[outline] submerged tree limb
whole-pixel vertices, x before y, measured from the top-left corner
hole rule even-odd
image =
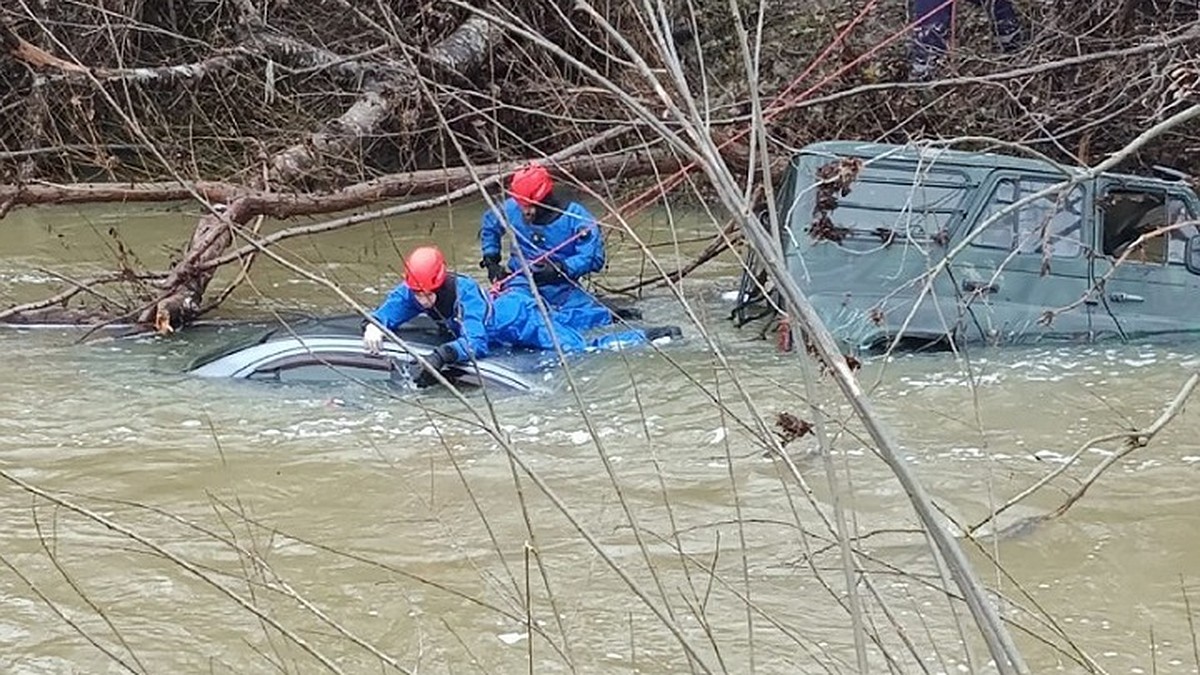
[[[70,287],[48,298],[38,301],[16,305],[0,311],[0,322],[25,324],[48,323],[60,323],[91,324],[103,321],[112,314],[98,309],[94,310],[81,309],[68,312],[62,309],[71,298],[90,289],[95,286],[131,280],[130,275],[125,271],[88,279],[70,282]],[[147,280],[165,275],[150,275],[134,277],[139,280]]]
[[[643,279],[615,288],[605,288],[609,292],[621,294],[630,292],[651,285],[659,285],[676,282],[690,274],[704,264],[713,259],[743,239],[737,221],[730,221],[718,234],[713,236],[706,247],[683,267],[671,272],[664,277],[656,277]]]

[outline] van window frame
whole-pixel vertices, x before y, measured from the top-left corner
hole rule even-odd
[[[1043,188],[1072,179],[1072,177],[1062,173],[1037,171],[1025,171],[1004,168],[992,170],[988,178],[980,187],[969,218],[965,221],[970,227],[954,233],[954,238],[959,242],[990,216],[988,212],[994,196],[1004,181],[1014,181],[1019,185],[1022,180],[1047,184]],[[1094,179],[1077,181],[1069,190],[1080,190],[1081,198],[1078,250],[1075,255],[1068,256],[1051,254],[1051,260],[1067,261],[1087,257],[1095,245],[1093,220],[1094,216]],[[1021,250],[1020,240],[1015,234],[1012,242],[1006,247],[979,242],[979,236],[972,240],[970,246],[977,249],[989,250],[1012,255],[1044,257],[1045,253],[1041,250],[1035,251]],[[1017,196],[1015,202],[1023,197]]]
[[[1096,198],[1094,202],[1094,233],[1097,244],[1095,248],[1097,257],[1114,264],[1121,256],[1119,244],[1109,252],[1106,241],[1105,200],[1112,191],[1137,192],[1162,195],[1164,205],[1168,210],[1172,200],[1179,200],[1187,211],[1186,220],[1200,220],[1200,210],[1195,193],[1184,184],[1164,182],[1134,177],[1103,175],[1098,179]],[[1126,257],[1122,264],[1136,264],[1142,269],[1165,269],[1171,267],[1186,267],[1186,243],[1189,235],[1186,229],[1168,233],[1161,260],[1149,260],[1135,252]],[[1177,233],[1184,246],[1182,257],[1177,260],[1172,260],[1171,241]],[[1200,233],[1200,226],[1193,226],[1191,233]]]

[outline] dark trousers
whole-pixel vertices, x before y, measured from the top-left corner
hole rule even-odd
[[[911,19],[916,22],[910,52],[910,62],[915,70],[932,69],[939,57],[947,51],[947,43],[951,28],[952,16],[955,9],[955,0],[912,0],[912,10]],[[1020,21],[1010,0],[970,0],[971,4],[985,8],[989,12],[994,32],[1003,50],[1009,52],[1018,49],[1023,39]]]

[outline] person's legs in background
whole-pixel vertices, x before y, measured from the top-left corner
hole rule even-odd
[[[1021,21],[1013,5],[1011,0],[971,0],[977,5],[982,7],[988,12],[995,35],[1002,51],[1009,53],[1017,51],[1024,43],[1024,33]]]
[[[932,80],[938,63],[947,51],[947,39],[950,29],[954,0],[912,0],[911,9],[911,21],[915,22],[909,48],[909,57],[910,79],[916,81]]]

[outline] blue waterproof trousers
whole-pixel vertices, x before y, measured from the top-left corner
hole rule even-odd
[[[955,0],[913,0],[911,18],[915,23],[909,58],[913,79],[921,80],[930,78],[940,57],[945,54],[956,4]],[[1010,0],[970,0],[971,4],[985,8],[989,12],[994,32],[1004,52],[1012,52],[1019,48],[1023,41],[1021,22]]]
[[[613,323],[613,315],[596,297],[573,282],[565,279],[559,283],[538,284],[537,291],[549,306],[557,322],[583,333],[596,328],[607,326]],[[532,301],[533,288],[523,274],[515,277],[506,284],[505,293],[518,293],[529,296]]]
[[[592,339],[585,337],[582,332],[560,320],[551,308],[549,324],[545,320],[527,286],[524,292],[514,289],[501,292],[492,299],[492,312],[487,326],[489,341],[504,345],[553,351],[556,338],[564,353],[582,352],[591,349],[610,349],[647,343],[645,335],[642,331],[634,329],[608,334]]]

